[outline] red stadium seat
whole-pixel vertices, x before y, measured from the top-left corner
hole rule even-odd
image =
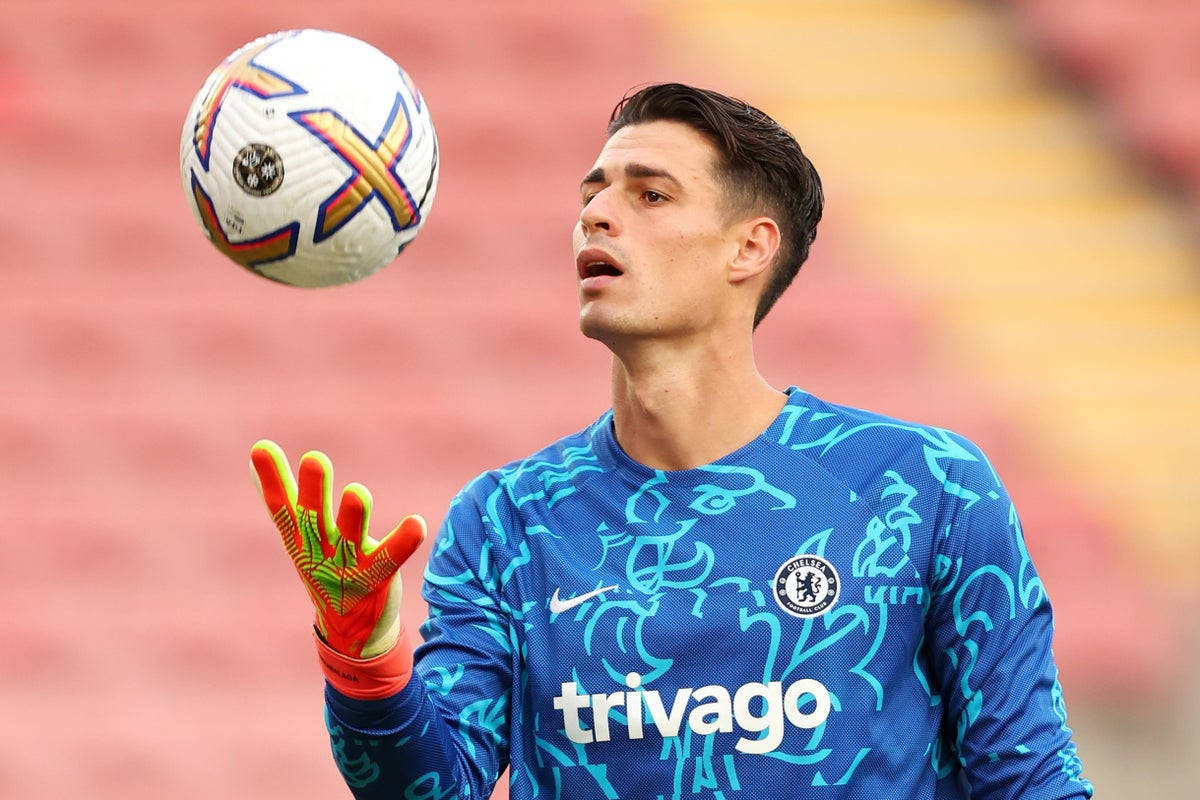
[[[1016,4],[1022,13],[1033,43],[1096,96],[1103,107],[1107,108],[1119,135],[1138,153],[1200,197],[1200,81],[1200,3],[1185,0],[1018,0]]]

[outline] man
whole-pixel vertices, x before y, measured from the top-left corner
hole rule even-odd
[[[1072,798],[1092,795],[1074,752],[1050,649],[1052,612],[1025,548],[1015,510],[979,449],[955,434],[824,402],[794,387],[782,393],[768,385],[755,368],[751,333],[805,261],[823,208],[820,178],[791,136],[757,109],[710,91],[670,84],[645,88],[617,105],[603,150],[581,184],[582,208],[574,236],[582,331],[612,351],[612,409],[592,425],[522,461],[480,475],[456,496],[431,552],[423,592],[431,611],[415,654],[398,624],[399,580],[391,577],[425,535],[420,517],[409,517],[378,544],[365,536],[370,496],[357,484],[346,488],[333,526],[331,466],[319,452],[302,457],[297,488],[282,452],[270,442],[257,443],[251,456],[269,509],[317,607],[317,644],[327,679],[327,722],[337,763],[356,798],[487,797],[507,766],[512,798],[820,797],[825,798]]]

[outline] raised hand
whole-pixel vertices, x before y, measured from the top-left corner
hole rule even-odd
[[[310,451],[300,458],[298,488],[282,448],[267,439],[253,445],[250,458],[266,506],[315,607],[317,629],[329,647],[347,656],[366,659],[386,651],[396,640],[399,629],[400,580],[396,572],[420,545],[426,534],[426,524],[420,516],[407,516],[378,543],[367,534],[372,501],[369,491],[362,484],[352,483],[343,488],[335,524],[332,511],[332,463],[322,452]]]

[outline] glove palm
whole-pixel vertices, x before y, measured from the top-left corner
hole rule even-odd
[[[331,648],[354,658],[376,656],[394,643],[399,631],[398,608],[401,584],[396,571],[420,545],[427,531],[423,518],[413,515],[405,518],[378,543],[367,534],[372,501],[370,493],[362,484],[352,483],[343,488],[335,523],[332,511],[332,464],[324,454],[312,450],[300,458],[298,486],[283,451],[274,443],[264,439],[252,447],[251,460],[264,501],[314,605],[318,632]]]

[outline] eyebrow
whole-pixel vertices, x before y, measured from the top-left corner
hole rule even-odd
[[[670,172],[664,169],[637,162],[631,162],[625,166],[624,173],[627,178],[643,179],[648,178],[660,178],[673,182],[677,187],[682,185],[678,179]],[[603,168],[598,167],[591,170],[584,178],[581,183],[581,188],[590,184],[606,182],[606,174]]]

